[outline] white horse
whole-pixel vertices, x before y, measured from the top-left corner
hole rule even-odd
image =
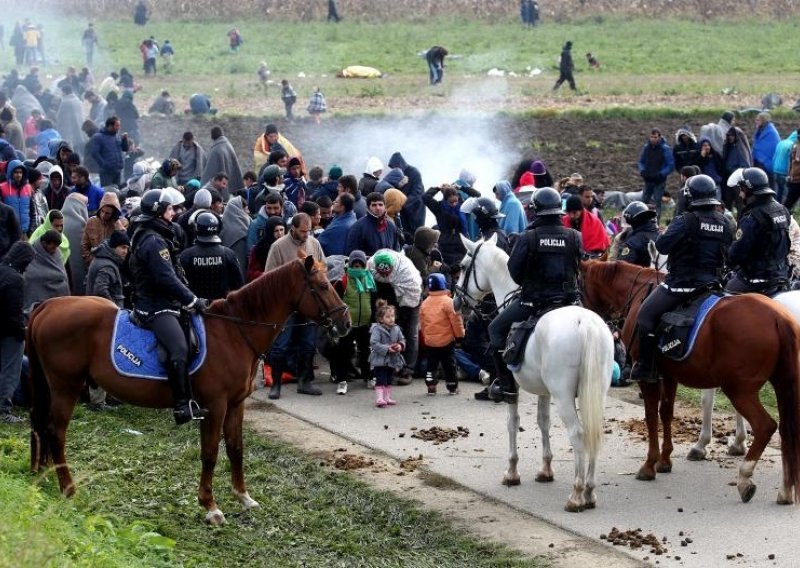
[[[594,313],[581,307],[569,306],[548,312],[539,321],[527,344],[521,368],[514,376],[520,388],[538,396],[537,421],[542,434],[543,464],[535,479],[540,482],[553,481],[552,456],[550,441],[550,403],[553,398],[574,450],[575,464],[575,480],[572,492],[565,506],[566,511],[577,512],[595,507],[595,473],[597,457],[602,443],[604,402],[610,385],[613,362],[613,340],[610,330],[601,318]],[[501,310],[505,307],[503,301],[518,289],[507,268],[508,255],[496,246],[496,236],[485,242],[474,243],[462,237],[467,254],[462,262],[462,273],[457,286],[456,297],[462,308],[471,307],[492,291]],[[508,486],[521,484],[518,469],[517,436],[519,425],[518,404],[508,404],[509,464],[501,483]],[[577,396],[580,419],[575,402]]]
[[[700,461],[706,458],[706,446],[710,442],[712,433],[712,416],[715,399],[716,389],[704,389],[701,396],[702,418],[700,437],[687,456],[689,460]],[[737,411],[736,416],[736,429],[734,438],[729,442],[727,453],[732,456],[741,456],[745,454],[745,444],[747,436],[745,421]],[[794,317],[796,321],[800,324],[800,291],[789,291],[777,295],[772,298],[787,309]]]

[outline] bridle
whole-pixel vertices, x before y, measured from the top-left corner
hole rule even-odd
[[[294,304],[294,311],[296,311],[305,296],[306,292],[310,292],[320,312],[319,319],[319,325],[330,330],[334,326],[332,316],[342,312],[348,312],[348,307],[344,304],[336,307],[331,310],[327,310],[318,290],[313,285],[311,281],[311,277],[318,273],[319,269],[315,268],[310,272],[304,270],[305,282],[306,284],[300,297]],[[306,324],[296,324],[299,325],[308,325]]]
[[[464,272],[463,279],[465,286],[456,285],[454,288],[454,297],[466,307],[472,315],[476,315],[482,319],[489,320],[493,319],[496,315],[512,301],[516,295],[512,293],[499,304],[489,313],[485,313],[478,308],[483,300],[470,295],[468,289],[470,276],[477,290],[485,295],[491,292],[491,290],[482,288],[477,281],[475,266],[476,259],[478,254],[485,243],[480,241],[473,252],[467,252],[465,256],[469,261]]]

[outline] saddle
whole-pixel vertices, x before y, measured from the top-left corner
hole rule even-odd
[[[661,355],[676,361],[683,361],[690,355],[699,330],[702,325],[707,314],[723,296],[720,292],[711,292],[707,291],[697,296],[692,297],[673,311],[664,313],[661,317],[661,322],[656,332],[658,349]]]
[[[503,360],[511,371],[517,371],[521,365],[527,343],[530,336],[535,330],[536,325],[541,317],[550,311],[557,309],[564,306],[560,304],[555,305],[551,304],[541,309],[524,321],[516,322],[511,326],[503,355]]]
[[[110,354],[112,365],[118,373],[128,377],[155,380],[166,380],[167,376],[166,363],[169,357],[166,349],[158,342],[154,333],[142,325],[141,318],[136,317],[135,312],[120,309],[115,319]],[[205,327],[201,316],[195,315],[191,317],[189,375],[193,374],[203,365],[207,352],[207,340]]]

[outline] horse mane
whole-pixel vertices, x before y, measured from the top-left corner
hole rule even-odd
[[[230,305],[234,311],[245,317],[254,318],[260,315],[268,314],[276,306],[287,301],[287,292],[295,291],[299,288],[296,279],[296,272],[301,261],[297,259],[264,273],[254,280],[235,291],[229,293],[225,299],[215,301],[211,306],[209,312],[225,314],[224,306]]]

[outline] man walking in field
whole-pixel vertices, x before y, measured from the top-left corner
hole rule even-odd
[[[571,53],[572,43],[571,41],[567,41],[562,50],[559,63],[560,75],[553,88],[554,91],[558,89],[564,81],[568,81],[570,86],[571,90],[575,91],[576,87],[573,74],[574,68],[574,64]]]

